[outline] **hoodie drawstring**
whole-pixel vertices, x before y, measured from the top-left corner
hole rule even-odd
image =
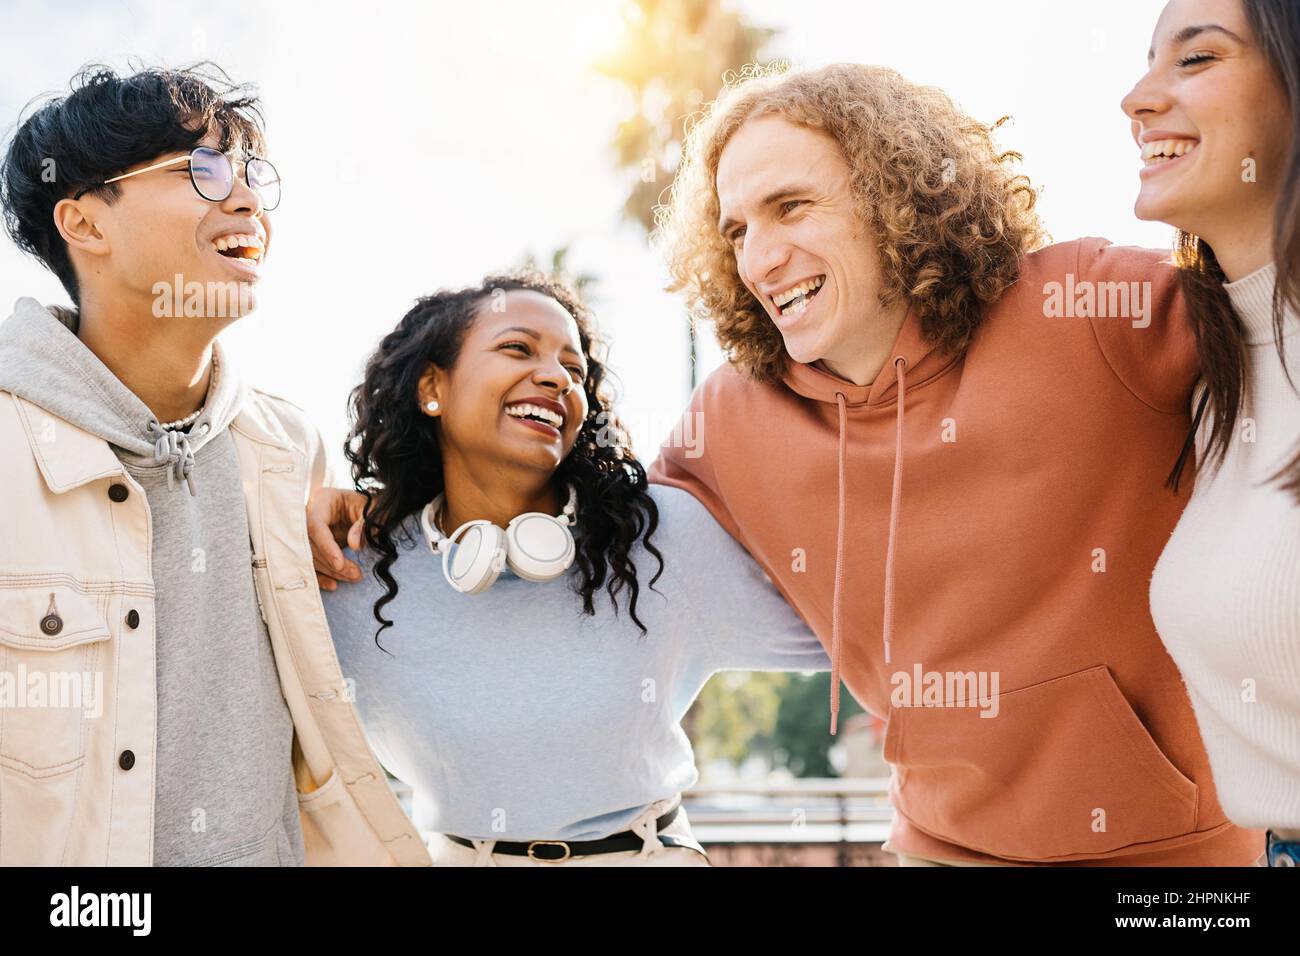
[[[171,464],[167,472],[169,490],[173,489],[176,480],[184,480],[192,496],[196,495],[194,484],[191,475],[194,464],[194,454],[186,433],[165,429],[157,422],[151,420],[148,424],[149,437],[154,440],[154,464]]]
[[[838,503],[836,561],[832,607],[831,692],[831,735],[836,735],[840,703],[841,630],[840,618],[846,512],[845,472],[847,417],[846,399],[842,392],[836,392],[839,420],[838,463]],[[883,639],[885,664],[891,663],[890,640],[892,634],[894,594],[893,582],[895,546],[901,498],[905,399],[905,380],[906,358],[899,356],[894,359],[898,395],[897,401],[895,464],[891,495],[890,521],[886,552]]]
[[[843,553],[846,510],[845,479],[846,433],[846,399],[842,392],[836,391],[839,418],[838,463],[838,498],[836,556],[832,613],[832,637],[831,714],[830,735],[836,735],[840,703],[840,673],[841,651],[840,628],[840,601],[843,571]]]
[[[905,388],[904,373],[906,366],[906,359],[900,356],[894,359],[898,389],[897,404],[895,465],[891,494],[890,521],[886,554],[884,608],[884,617],[882,631],[885,664],[891,663],[890,643],[894,620],[894,560],[898,521],[901,500],[904,446],[903,433],[905,402]]]

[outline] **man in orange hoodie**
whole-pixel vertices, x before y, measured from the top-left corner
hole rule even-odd
[[[667,440],[650,479],[687,489],[749,550],[829,649],[833,664],[830,732],[835,733],[840,679],[870,712],[888,717],[885,746],[896,818],[887,846],[909,864],[1253,865],[1263,853],[1264,836],[1225,819],[1182,679],[1156,634],[1148,609],[1149,575],[1186,501],[1190,471],[1179,490],[1164,486],[1187,436],[1196,354],[1167,254],[1088,239],[1045,247],[1030,182],[1009,170],[987,127],[962,114],[940,90],[914,86],[892,71],[856,64],[790,74],[751,72],[732,84],[691,132],[668,206],[659,212],[675,289],[685,291],[696,314],[712,319],[730,361],[698,387],[686,412],[690,445]]]

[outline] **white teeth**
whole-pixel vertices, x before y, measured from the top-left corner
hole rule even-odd
[[[235,248],[251,248],[259,250],[264,249],[264,244],[260,237],[255,235],[235,234],[230,234],[213,240],[214,247],[220,251],[224,251]]]
[[[801,295],[805,295],[821,287],[824,282],[825,276],[820,276],[772,296],[773,303],[779,308]]]
[[[254,251],[254,255],[238,257],[246,261],[259,262],[264,254],[264,244],[260,236],[243,234],[230,234],[213,240],[212,245],[219,253],[237,249],[250,249]]]
[[[505,409],[507,414],[516,417],[532,416],[541,418],[559,430],[563,424],[563,417],[551,410],[527,403],[520,403],[509,406]]]
[[[1179,157],[1196,149],[1199,145],[1199,141],[1186,139],[1172,139],[1144,143],[1141,149],[1141,158],[1147,166]]]

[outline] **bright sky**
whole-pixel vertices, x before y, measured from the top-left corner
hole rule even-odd
[[[689,397],[686,340],[680,303],[664,292],[664,265],[636,228],[619,222],[626,178],[616,170],[609,139],[629,106],[627,95],[588,66],[612,45],[620,30],[619,4],[605,0],[358,4],[263,2],[250,7],[156,0],[48,3],[6,0],[0,11],[0,129],[7,138],[23,104],[41,92],[63,89],[81,63],[101,60],[122,69],[129,57],[172,66],[212,58],[238,81],[255,80],[263,96],[273,160],[287,180],[257,311],[222,334],[250,383],[302,405],[320,428],[341,475],[346,399],[370,350],[422,293],[477,281],[483,274],[571,243],[570,268],[600,277],[591,301],[622,385],[621,413],[630,425],[638,454],[648,462]],[[1095,234],[1122,243],[1168,248],[1173,231],[1132,217],[1139,161],[1118,102],[1140,75],[1162,0],[1097,0],[1087,5],[1021,0],[913,0],[909,3],[747,0],[739,6],[754,21],[780,31],[766,54],[810,66],[845,60],[890,65],[915,81],[939,85],[981,121],[1013,114],[1000,142],[1025,154],[1024,169],[1042,189],[1040,209],[1057,241]],[[5,241],[0,243],[0,319],[23,294],[48,302],[67,300],[56,279]],[[701,378],[721,360],[709,329],[703,328]]]

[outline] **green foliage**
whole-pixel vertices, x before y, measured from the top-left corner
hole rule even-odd
[[[654,209],[673,179],[689,119],[720,93],[724,74],[756,61],[775,31],[747,24],[737,11],[725,7],[716,0],[638,0],[625,6],[625,32],[616,51],[596,65],[599,72],[623,85],[632,96],[633,112],[618,125],[613,142],[619,168],[629,171],[629,187],[622,214],[649,235],[654,229]],[[690,371],[688,389],[693,392],[697,379],[696,326],[685,316],[686,348]]]
[[[648,234],[654,227],[653,210],[663,189],[671,183],[688,118],[719,94],[724,74],[757,60],[761,50],[775,31],[746,24],[740,13],[713,0],[638,0],[625,6],[625,31],[618,49],[597,65],[598,71],[624,85],[633,96],[634,110],[618,127],[613,142],[620,168],[631,170],[634,176],[624,210],[625,217],[640,224]]]
[[[828,757],[829,749],[837,740],[829,735],[829,673],[806,675],[792,673],[723,671],[711,678],[688,714],[688,731],[694,744],[698,761],[703,762],[721,758],[737,763],[754,754],[766,755],[774,767],[784,767],[797,777],[837,777]],[[841,690],[840,726],[863,710],[846,689]]]
[[[781,702],[781,695],[792,675],[778,672],[757,672],[723,671],[713,676],[698,697],[691,711],[692,723],[691,729],[698,762],[706,762],[721,758],[737,764],[753,753],[772,754],[772,736]]]
[[[570,274],[567,265],[567,258],[573,243],[566,243],[547,256],[542,256],[540,260],[530,250],[520,265],[557,276],[568,282],[585,302],[591,303],[591,293],[598,281],[598,277],[590,273]]]
[[[794,775],[800,777],[832,777],[838,775],[830,764],[828,753],[837,738],[830,736],[830,675],[827,671],[809,675],[791,675],[791,682],[784,690],[773,733],[776,761],[787,766]],[[841,687],[838,729],[841,734],[849,718],[864,711],[846,688]]]

